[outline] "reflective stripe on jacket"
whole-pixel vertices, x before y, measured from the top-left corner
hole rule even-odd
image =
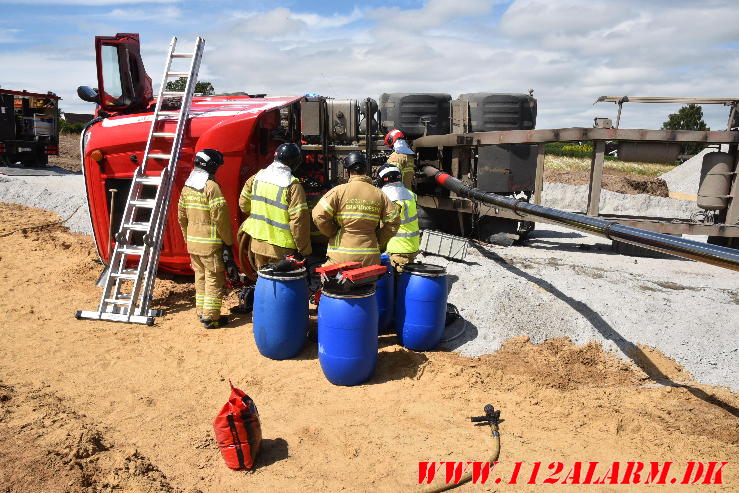
[[[400,226],[398,231],[394,237],[388,242],[387,248],[387,252],[392,253],[414,253],[419,250],[420,242],[420,231],[418,221],[416,203],[416,195],[412,193],[413,199],[394,201],[401,207],[400,216]]]
[[[202,191],[196,190],[188,186],[183,187],[178,204],[178,221],[187,244],[188,253],[196,255],[208,255],[220,251],[222,244],[233,245],[233,234],[231,228],[229,211],[225,200],[217,183],[208,179]]]

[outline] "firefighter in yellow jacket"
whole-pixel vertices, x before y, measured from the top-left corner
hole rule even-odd
[[[393,149],[393,153],[388,158],[387,163],[396,165],[401,170],[402,176],[402,183],[408,190],[412,190],[413,186],[413,181],[415,170],[415,154],[408,144],[403,133],[399,129],[394,129],[386,134],[384,141],[387,146]]]
[[[397,273],[402,273],[405,265],[414,261],[419,252],[420,242],[420,231],[418,221],[416,203],[416,195],[405,187],[401,180],[401,170],[393,164],[385,164],[378,171],[378,177],[382,186],[381,190],[389,199],[400,207],[400,227],[395,236],[388,242],[386,250],[390,255],[391,264]]]
[[[344,168],[349,172],[349,181],[330,190],[321,198],[313,210],[312,216],[316,225],[323,234],[330,238],[327,250],[327,265],[337,263],[351,261],[361,262],[363,266],[380,265],[380,253],[397,231],[399,226],[399,216],[398,207],[373,185],[371,179],[363,174],[367,171],[367,160],[363,153],[355,151],[348,154],[344,161]]]
[[[178,218],[191,260],[191,265],[195,273],[196,303],[196,310],[204,326],[209,329],[218,328],[226,324],[228,320],[227,316],[221,316],[221,309],[224,292],[225,276],[224,258],[233,263],[232,245],[233,238],[228,207],[218,184],[214,179],[215,172],[223,163],[223,156],[218,150],[204,149],[197,152],[194,161],[194,168],[185,183],[178,204]]]
[[[298,179],[292,174],[301,163],[301,155],[299,147],[292,143],[279,145],[276,151],[273,163],[247,180],[241,192],[239,203],[241,209],[248,217],[241,227],[251,238],[250,249],[254,258],[254,268],[258,270],[268,263],[273,263],[283,259],[287,255],[300,254],[307,257],[311,252],[310,225],[310,215],[304,190]]]

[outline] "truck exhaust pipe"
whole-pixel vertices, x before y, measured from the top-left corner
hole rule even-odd
[[[695,241],[623,225],[613,221],[536,205],[522,200],[506,197],[470,187],[447,173],[443,172],[432,166],[425,166],[421,169],[426,175],[434,179],[441,186],[463,197],[513,211],[529,220],[543,219],[566,227],[609,239],[631,244],[672,255],[714,265],[739,272],[739,250]]]

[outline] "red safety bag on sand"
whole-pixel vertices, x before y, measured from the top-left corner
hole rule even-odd
[[[241,390],[234,387],[230,381],[231,393],[229,400],[223,407],[214,420],[214,429],[216,440],[227,466],[232,469],[236,470],[253,468],[256,456],[260,448],[262,436],[258,412],[252,399]]]

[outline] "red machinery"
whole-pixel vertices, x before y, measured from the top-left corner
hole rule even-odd
[[[77,91],[84,100],[98,103],[96,117],[82,133],[82,163],[95,241],[99,255],[107,262],[112,233],[117,233],[134,171],[141,161],[153,115],[151,81],[141,63],[138,34],[119,34],[114,37],[96,37],[98,89],[82,87]],[[253,174],[271,163],[275,148],[283,142],[299,140],[298,114],[301,97],[257,98],[246,96],[194,97],[191,108],[191,118],[183,139],[173,190],[168,222],[164,235],[160,269],[174,273],[191,274],[189,255],[177,221],[177,204],[181,190],[192,168],[193,155],[202,148],[214,148],[223,153],[225,162],[216,175],[230,210],[234,237],[243,218],[238,205],[238,197],[245,181]],[[171,129],[165,126],[164,132],[172,132],[176,123],[173,119]],[[161,152],[153,147],[151,152]]]
[[[324,288],[341,292],[348,292],[355,288],[363,286],[373,285],[384,275],[388,273],[388,267],[383,265],[374,265],[362,267],[360,262],[345,262],[316,268],[315,272],[320,278]]]

